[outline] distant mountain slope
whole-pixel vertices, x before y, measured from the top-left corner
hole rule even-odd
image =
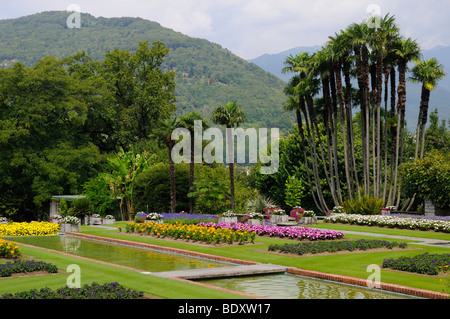
[[[254,64],[244,60],[218,45],[202,39],[193,38],[163,27],[158,23],[138,18],[103,18],[81,13],[81,28],[68,29],[66,21],[71,13],[58,11],[40,13],[15,19],[0,20],[0,67],[8,67],[18,61],[30,66],[47,55],[51,55],[59,58],[72,55],[79,51],[84,51],[95,60],[101,61],[109,50],[117,49],[133,51],[138,48],[139,40],[152,42],[159,40],[166,43],[170,50],[163,67],[167,70],[176,70],[176,91],[178,112],[183,113],[194,110],[206,118],[210,117],[211,111],[216,107],[236,99],[247,115],[247,123],[253,126],[276,127],[283,129],[290,129],[294,121],[293,114],[281,110],[286,98],[283,92],[284,83],[278,78]]]
[[[438,114],[440,118],[450,120],[450,47],[438,46],[435,48],[423,51],[423,58],[427,59],[435,57],[444,67],[447,77],[441,80],[435,90],[431,93],[430,104],[430,112],[435,109],[438,109]],[[314,46],[310,47],[298,47],[275,54],[266,54],[248,61],[259,66],[265,70],[275,75],[287,83],[292,75],[288,74],[283,74],[281,71],[284,66],[285,59],[290,55],[295,55],[301,52],[306,52],[311,53],[315,52],[321,48],[320,46]],[[406,117],[408,128],[411,132],[415,132],[417,121],[421,92],[421,84],[407,82],[407,110]]]

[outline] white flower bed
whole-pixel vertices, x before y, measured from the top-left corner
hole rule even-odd
[[[422,218],[424,219],[401,217],[397,217],[386,215],[370,215],[348,214],[344,213],[325,218],[324,222],[352,224],[370,226],[376,226],[394,228],[427,230],[433,230],[437,232],[443,232],[450,233],[450,221],[428,219]]]

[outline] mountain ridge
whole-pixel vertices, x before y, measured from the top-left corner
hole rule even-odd
[[[95,61],[101,61],[107,52],[115,49],[135,51],[140,42],[147,41],[151,43],[158,40],[164,42],[170,50],[164,61],[162,68],[166,71],[176,71],[176,102],[178,114],[194,111],[199,112],[204,118],[208,118],[214,108],[230,101],[237,101],[247,115],[246,126],[278,127],[283,130],[289,130],[294,123],[294,115],[281,109],[287,98],[283,94],[284,82],[271,73],[264,70],[255,64],[248,62],[217,44],[204,39],[190,37],[162,26],[157,22],[139,18],[123,17],[113,18],[95,17],[87,13],[81,13],[81,28],[67,28],[67,19],[71,13],[62,11],[47,11],[13,19],[0,20],[0,67],[10,67],[15,61],[31,66],[49,54],[59,59],[84,50]]]

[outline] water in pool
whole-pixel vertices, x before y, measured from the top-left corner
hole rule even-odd
[[[55,250],[103,261],[151,272],[170,271],[203,268],[228,266],[231,264],[218,262],[211,260],[191,257],[178,254],[159,251],[155,250],[108,243],[92,240],[83,239],[65,235],[60,235],[56,236],[40,237],[35,236],[25,237],[15,237],[10,240],[17,242]]]
[[[198,282],[259,296],[271,299],[409,299],[414,297],[392,293],[379,291],[356,286],[343,284],[296,275],[288,274],[274,274],[272,275],[264,275],[204,280],[198,280]]]

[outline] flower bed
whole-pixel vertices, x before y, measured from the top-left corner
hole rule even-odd
[[[27,291],[15,293],[14,294],[8,293],[1,295],[0,299],[136,299],[144,297],[144,293],[125,288],[116,282],[111,283],[99,284],[94,282],[90,285],[87,284],[79,288],[71,288],[67,287],[60,288],[55,291],[53,291],[48,288],[34,289]]]
[[[15,273],[25,273],[41,271],[46,271],[49,273],[57,273],[58,269],[55,265],[41,261],[31,260],[15,260],[12,262],[7,262],[3,264],[0,264],[0,277],[8,277]]]
[[[450,266],[450,254],[429,254],[428,252],[423,254],[410,257],[400,257],[397,259],[384,259],[383,264],[382,263],[383,268],[391,268],[397,270],[412,272],[416,272],[421,274],[436,275],[440,272],[445,272],[449,270]]]
[[[184,239],[204,242],[209,244],[214,243],[216,244],[223,243],[231,244],[236,243],[242,244],[249,241],[254,242],[255,234],[254,232],[247,230],[231,229],[223,228],[221,229],[198,225],[180,224],[177,223],[173,224],[163,223],[165,224],[158,224],[153,222],[141,223],[130,222],[126,224],[126,232],[153,235],[159,237],[170,237],[176,239]]]
[[[261,236],[267,235],[273,237],[288,238],[301,240],[305,239],[312,240],[320,240],[339,239],[344,237],[344,234],[341,232],[329,230],[323,230],[306,227],[285,227],[281,226],[259,225],[251,225],[244,223],[200,223],[199,225],[210,227],[219,228],[226,228],[236,230],[243,230],[252,231]]]
[[[371,215],[349,214],[344,213],[325,218],[323,222],[340,223],[345,223],[358,225],[373,226],[407,229],[429,230],[433,230],[437,232],[443,232],[450,233],[450,221],[446,220],[439,220],[424,218],[398,217],[386,215]]]
[[[15,243],[8,241],[4,240],[0,238],[0,258],[17,258],[21,256],[21,252],[19,248]]]
[[[300,243],[279,245],[277,244],[268,246],[268,251],[278,251],[284,253],[291,253],[301,255],[309,253],[314,254],[328,252],[347,251],[364,250],[380,248],[386,248],[391,249],[395,247],[404,248],[406,247],[406,243],[402,243],[392,242],[377,240],[368,240],[360,239],[362,240],[349,241],[327,242],[318,242]]]
[[[31,223],[23,222],[12,222],[7,224],[0,224],[0,235],[9,236],[45,236],[56,235],[59,231],[59,225],[54,223],[48,222],[29,222]]]

